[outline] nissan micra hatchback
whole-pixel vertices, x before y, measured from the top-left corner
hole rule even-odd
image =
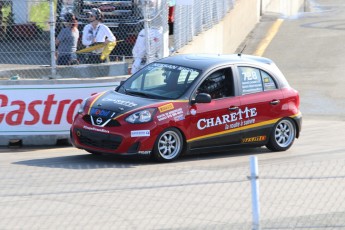
[[[217,151],[240,146],[253,147],[265,146],[272,151],[284,151],[290,148],[301,131],[302,116],[299,109],[300,103],[299,94],[295,89],[291,88],[282,73],[270,59],[247,55],[236,54],[232,55],[178,55],[165,58],[149,64],[120,84],[116,89],[99,93],[88,98],[83,101],[71,127],[71,139],[74,146],[94,154],[108,153],[122,155],[150,155],[156,160],[165,162],[174,160],[184,153],[196,153]]]

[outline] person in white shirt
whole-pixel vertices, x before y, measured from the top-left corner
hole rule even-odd
[[[102,23],[103,21],[103,16],[102,12],[98,9],[96,8],[92,8],[88,15],[89,24],[86,25],[83,30],[82,37],[82,44],[87,47],[100,43],[104,43],[107,44],[110,42],[115,42],[116,38],[108,27]],[[104,48],[100,48],[100,49],[95,50],[89,55],[87,55],[85,62],[88,63],[98,63],[105,62],[100,59],[100,57],[102,52]]]
[[[154,27],[153,27],[148,29],[148,38],[149,42],[147,45],[146,40],[146,34],[145,29],[142,29],[139,33],[135,44],[132,50],[133,58],[133,62],[131,70],[131,74],[135,73],[146,65],[161,58],[162,58],[162,53],[163,45],[162,47],[163,39],[163,35],[162,30],[164,30],[160,27],[158,28]],[[150,53],[148,58],[147,56],[147,50],[146,48],[148,44],[149,45]]]

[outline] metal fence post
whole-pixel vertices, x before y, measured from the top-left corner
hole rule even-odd
[[[149,0],[145,0],[144,3],[143,9],[144,23],[145,37],[146,55],[146,63],[147,65],[150,61],[149,59],[151,56],[150,49],[149,32]]]
[[[250,176],[252,192],[252,208],[253,226],[252,230],[259,230],[260,228],[259,219],[260,221],[260,214],[259,195],[259,190],[258,171],[258,162],[257,157],[253,156],[251,156],[250,159]]]
[[[52,0],[50,0],[50,38],[51,56],[51,70],[52,78],[55,78],[56,76],[56,68],[55,51],[55,26],[54,9],[54,1]]]

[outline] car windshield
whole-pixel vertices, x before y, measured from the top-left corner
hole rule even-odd
[[[127,80],[124,84],[119,87],[118,92],[126,94],[149,98],[162,99],[177,99],[183,95],[193,82],[200,74],[201,71],[196,69],[175,65],[159,63],[151,63],[135,74]]]

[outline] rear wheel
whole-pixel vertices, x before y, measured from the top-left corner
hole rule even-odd
[[[167,162],[172,161],[178,158],[181,153],[183,149],[183,139],[181,134],[180,131],[175,128],[171,128],[164,130],[157,138],[154,148],[153,153],[153,157],[158,161],[163,162]]]
[[[296,133],[296,127],[294,123],[291,119],[284,118],[277,123],[276,123],[272,132],[270,136],[269,142],[267,143],[266,147],[272,151],[284,151],[290,148],[292,145],[295,139]]]

